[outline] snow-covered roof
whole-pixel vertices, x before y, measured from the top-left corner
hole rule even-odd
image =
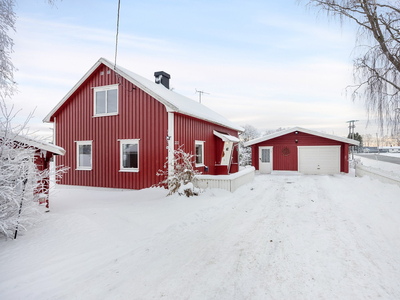
[[[226,134],[223,134],[214,130],[213,133],[215,135],[222,139],[223,141],[228,142],[234,142],[236,143],[241,141],[236,137]]]
[[[45,150],[58,155],[65,155],[65,149],[63,149],[63,148],[47,142],[38,140],[24,136],[20,135],[14,135],[16,136],[12,136],[12,140],[38,149]],[[4,137],[5,133],[4,132],[0,132],[0,137]]]
[[[291,133],[296,131],[305,133],[321,137],[346,143],[358,146],[360,142],[352,139],[350,139],[336,136],[312,130],[299,127],[295,127],[293,128],[292,128],[276,132],[272,134],[257,138],[244,143],[244,146],[249,146],[262,142]]]
[[[44,119],[43,122],[52,122],[51,118],[56,112],[91,74],[95,71],[100,64],[104,64],[105,65],[150,95],[157,100],[165,105],[167,111],[180,113],[217,124],[226,127],[242,132],[245,130],[202,104],[168,89],[161,84],[158,84],[139,75],[117,65],[115,68],[113,63],[104,58],[100,58],[97,62],[62,99]]]

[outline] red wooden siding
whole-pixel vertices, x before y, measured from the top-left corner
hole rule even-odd
[[[213,134],[213,130],[228,134],[237,137],[238,133],[237,131],[184,115],[175,113],[174,121],[175,141],[175,149],[181,145],[184,145],[185,152],[195,154],[195,140],[200,141],[204,141],[204,164],[210,168],[208,174],[212,175],[227,174],[227,167],[219,168],[218,165],[221,162],[223,141],[218,137]],[[234,148],[231,168],[230,173],[234,173],[238,171],[238,151],[237,144]],[[204,174],[204,166],[197,169]]]
[[[65,103],[56,113],[56,144],[66,149],[66,156],[56,158],[57,165],[64,165],[70,167],[69,172],[63,176],[60,184],[101,187],[139,189],[146,188],[158,183],[160,179],[156,176],[156,172],[162,167],[167,156],[166,141],[168,121],[167,113],[164,105],[136,87],[122,77],[116,78],[114,71],[101,64],[93,73]],[[111,85],[120,83],[118,89],[118,115],[110,116],[94,117],[94,96],[93,87]],[[139,139],[139,172],[120,172],[120,139]],[[76,170],[77,164],[77,153],[75,141],[89,141],[92,140],[92,170]],[[103,70],[103,75],[99,74]]]
[[[341,172],[348,173],[348,144],[342,142],[321,137],[301,132],[299,131],[297,135],[293,132],[282,136],[253,145],[252,146],[252,165],[259,171],[259,158],[258,147],[263,146],[273,146],[273,170],[277,170],[298,171],[298,159],[297,146],[332,146],[337,145],[341,146]],[[282,153],[283,148],[288,148],[290,154],[286,156]],[[297,138],[298,143],[294,142]]]

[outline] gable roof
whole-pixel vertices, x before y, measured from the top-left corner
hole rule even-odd
[[[102,64],[113,70],[136,86],[141,89],[160,102],[165,105],[168,112],[176,112],[210,122],[242,132],[245,130],[202,104],[168,89],[161,84],[158,84],[117,65],[116,66],[105,58],[100,58],[92,67],[64,97],[43,120],[43,122],[52,122],[52,117],[57,111],[92,73]]]
[[[269,140],[297,131],[317,136],[346,143],[358,146],[360,142],[352,139],[350,139],[336,136],[303,128],[299,127],[295,127],[288,129],[284,130],[268,135],[258,138],[249,141],[244,143],[244,146],[249,146],[262,142]]]

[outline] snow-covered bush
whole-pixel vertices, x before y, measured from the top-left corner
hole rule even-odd
[[[361,165],[363,164],[360,158],[354,158],[353,160],[349,160],[349,167],[353,169],[355,169],[357,165]]]
[[[157,176],[161,176],[163,179],[157,186],[167,187],[169,191],[168,195],[173,195],[171,194],[177,193],[180,195],[185,195],[188,197],[196,195],[196,196],[202,191],[196,187],[196,183],[197,179],[196,176],[201,174],[200,172],[194,169],[195,161],[195,157],[193,154],[187,153],[182,150],[183,146],[180,146],[179,148],[173,151],[174,156],[173,161],[169,163],[167,156],[166,161],[164,164],[164,169],[157,172]]]
[[[2,115],[0,115],[0,234],[8,238],[15,238],[18,228],[26,229],[32,224],[39,210],[37,210],[39,197],[49,193],[49,186],[50,170],[39,171],[34,161],[36,149],[24,143],[20,142],[21,138],[30,139],[22,132],[26,126],[27,121],[21,126],[12,127],[11,122],[13,118],[12,111],[8,111],[4,102],[0,102],[0,108]],[[59,168],[54,175],[58,180],[66,170],[66,168]]]

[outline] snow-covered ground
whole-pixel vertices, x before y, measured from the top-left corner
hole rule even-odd
[[[392,157],[396,157],[400,158],[400,153],[380,153],[380,155],[391,156]]]
[[[190,198],[175,196],[167,197],[164,189],[151,189],[136,191],[125,191],[101,189],[58,189],[52,194],[51,212],[43,215],[35,227],[20,234],[17,240],[0,240],[0,299],[258,299],[400,299],[400,187],[369,179],[342,175],[328,176],[304,176],[297,174],[258,175],[253,182],[240,188],[234,193],[218,190],[208,190],[198,197]]]
[[[368,154],[372,159],[355,155],[355,158],[360,159],[363,165],[366,166],[374,168],[379,169],[385,172],[392,172],[399,175],[400,177],[400,164],[396,164],[387,162],[380,161],[376,159],[373,159],[378,155],[374,154]],[[399,157],[400,159],[400,154],[388,153],[384,153],[386,154],[378,154],[381,155],[390,156],[395,157]]]

